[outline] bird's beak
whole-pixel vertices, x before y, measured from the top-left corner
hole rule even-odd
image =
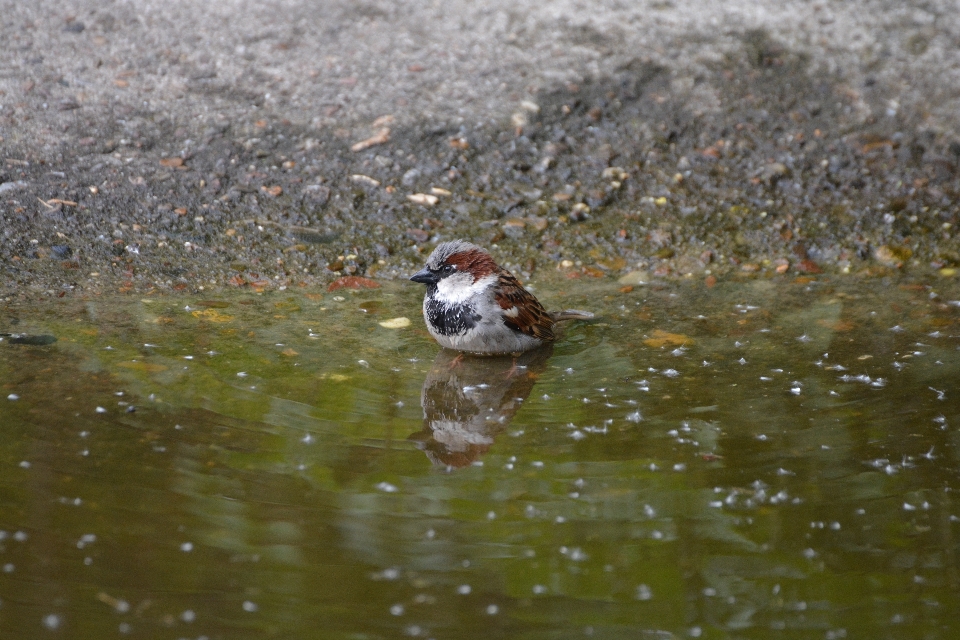
[[[416,282],[421,283],[426,285],[435,284],[439,281],[438,273],[432,272],[428,268],[424,268],[410,277],[410,280]]]

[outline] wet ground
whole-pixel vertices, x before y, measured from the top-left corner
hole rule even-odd
[[[416,268],[436,241],[462,237],[486,246],[524,277],[559,268],[579,276],[618,277],[636,271],[662,278],[772,272],[955,275],[960,264],[957,86],[958,17],[952,3],[806,3],[786,8],[739,2],[565,3],[379,3],[233,3],[155,2],[80,2],[67,12],[58,2],[3,3],[0,58],[0,300],[117,292],[190,291],[324,284],[343,274],[393,279]]]
[[[456,359],[433,344],[418,318],[420,287],[396,284],[373,290],[228,292],[222,295],[122,296],[13,304],[0,325],[0,408],[0,635],[6,637],[257,638],[460,638],[465,634],[498,638],[763,638],[956,637],[960,630],[958,451],[960,352],[960,291],[951,279],[741,275],[710,287],[699,281],[637,285],[555,279],[536,290],[548,306],[592,308],[599,319],[571,325],[553,349],[513,359]]]

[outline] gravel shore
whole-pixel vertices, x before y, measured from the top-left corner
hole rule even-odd
[[[3,0],[0,11],[0,300],[126,292],[324,286],[343,275],[393,279],[414,271],[435,242],[460,236],[483,245],[524,278],[547,276],[618,278],[626,285],[656,277],[756,277],[827,272],[881,274],[903,271],[951,278],[960,266],[960,16],[954,2],[797,2],[778,7],[760,1],[436,2],[273,1],[16,2]]]

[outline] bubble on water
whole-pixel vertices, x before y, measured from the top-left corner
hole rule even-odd
[[[49,614],[43,618],[43,624],[47,629],[54,630],[58,629],[60,626],[62,621],[59,615],[53,614]]]
[[[181,613],[180,617],[183,622],[190,623],[194,622],[196,618],[195,612],[191,610],[186,610]]]
[[[408,635],[414,637],[421,635],[423,629],[418,625],[411,625],[405,628],[405,633]]]
[[[636,587],[635,596],[634,596],[636,600],[645,601],[651,600],[653,596],[652,591],[648,585],[644,584],[641,584]]]
[[[698,626],[694,626],[688,630],[688,634],[692,637],[696,638],[702,636],[702,628]]]
[[[812,340],[808,335],[804,334],[796,338],[797,341],[804,343],[810,342]]]
[[[375,488],[381,491],[388,493],[393,493],[399,491],[398,487],[388,482],[384,481],[375,485]]]
[[[494,615],[498,614],[499,610],[498,606],[494,604],[492,604],[487,606],[485,612],[489,615]]]
[[[671,369],[666,369],[660,374],[666,377],[672,378],[680,376],[680,372],[674,369],[670,368]]]
[[[13,534],[13,539],[18,542],[23,542],[27,540],[29,536],[26,532],[22,531],[18,531]]]
[[[95,410],[96,412],[97,413],[102,414],[107,412],[108,411],[104,408],[100,406],[97,406]]]
[[[20,396],[16,394],[12,393],[7,396],[8,401],[15,401],[20,399]]]
[[[180,545],[180,550],[183,552],[190,552],[193,550],[194,546],[191,542],[185,542]]]
[[[309,444],[313,442],[313,438],[311,434],[307,433],[302,439],[301,437],[301,442],[305,444]]]
[[[247,612],[256,612],[258,609],[258,605],[251,601],[244,601],[242,605],[243,610]]]
[[[902,326],[898,325],[895,325],[889,329],[891,332],[898,333],[904,332],[905,330]]]
[[[537,584],[532,587],[532,592],[537,595],[539,595],[543,594],[547,592],[547,588],[546,586]]]
[[[402,616],[405,610],[403,604],[395,604],[390,607],[390,613],[395,616]]]
[[[6,573],[10,573],[14,572],[15,568],[15,565],[11,563],[8,563],[3,566],[3,572]]]
[[[459,585],[456,590],[458,594],[462,595],[466,595],[470,594],[472,590],[470,585],[465,584],[463,585]]]
[[[586,436],[582,431],[578,430],[573,430],[569,435],[569,437],[573,438],[573,439],[578,441],[583,439],[587,437]]]
[[[85,534],[80,537],[77,543],[77,549],[83,549],[87,545],[96,542],[97,538],[95,534]]]
[[[812,548],[808,548],[802,551],[804,557],[809,560],[814,558],[817,556],[817,552],[813,549]]]
[[[19,466],[24,469],[28,469],[31,467],[31,463],[28,461],[24,460],[19,463]]]
[[[362,359],[357,361],[357,364],[363,367],[368,368],[370,367],[370,363],[365,360]]]
[[[628,422],[638,423],[642,420],[642,416],[639,410],[626,415],[625,418]]]
[[[249,375],[247,372],[241,371],[236,374],[237,377],[243,378],[248,376]]]

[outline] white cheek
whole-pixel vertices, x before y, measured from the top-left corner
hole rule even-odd
[[[495,275],[490,275],[479,279],[475,282],[470,274],[464,273],[450,276],[441,280],[437,286],[437,299],[448,304],[461,304],[480,294],[497,280]]]

